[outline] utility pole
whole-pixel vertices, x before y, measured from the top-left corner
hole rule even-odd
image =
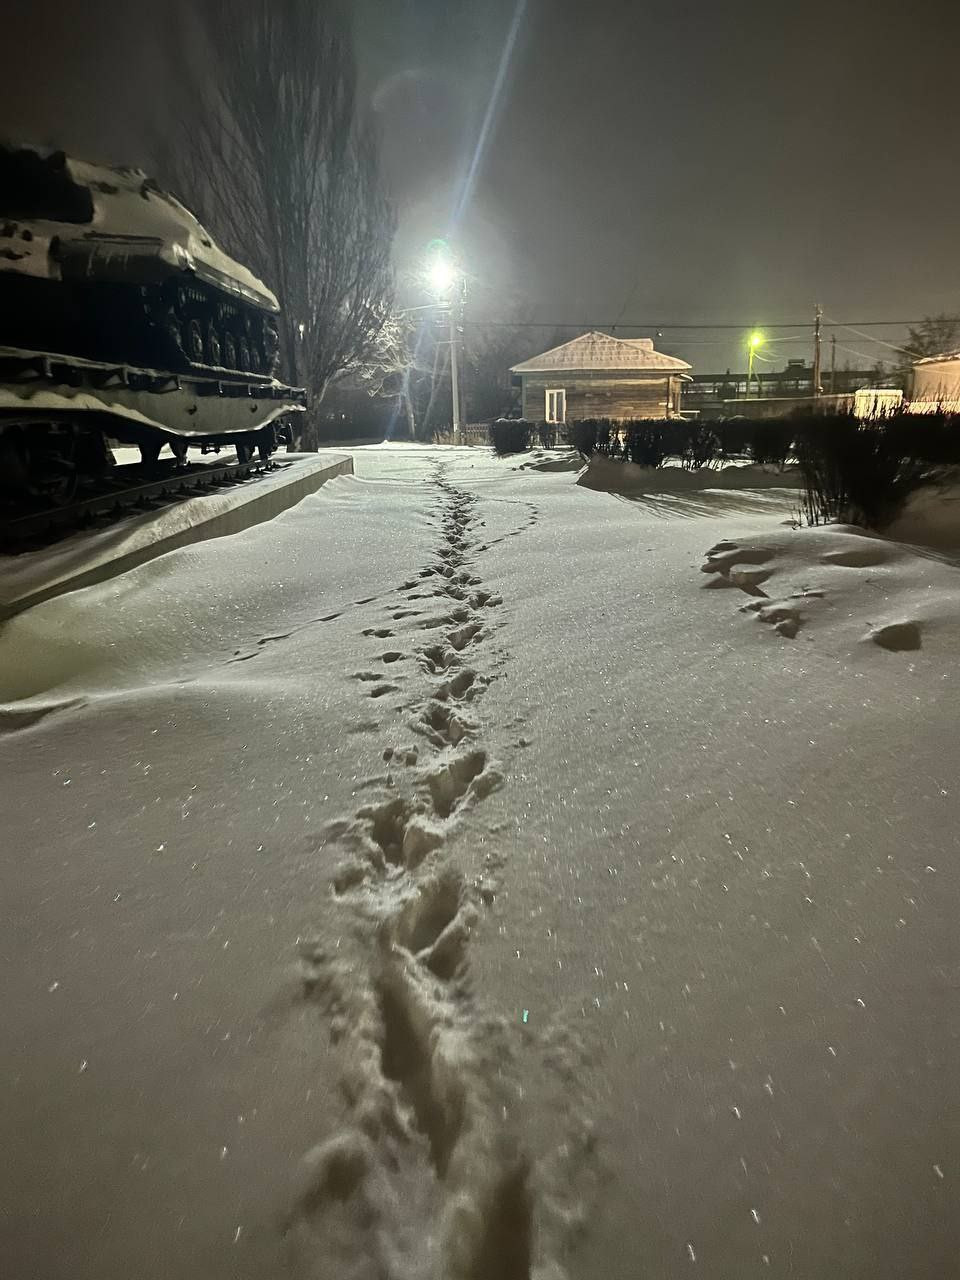
[[[461,419],[459,385],[458,332],[458,309],[462,311],[464,288],[462,279],[458,291],[459,295],[458,302],[451,301],[450,310],[450,345],[452,412],[453,444],[459,444],[461,435]]]
[[[817,303],[815,314],[814,339],[813,389],[813,397],[817,399],[822,395],[821,374],[821,339],[822,307]]]
[[[831,356],[830,379],[830,391],[831,395],[836,395],[836,335],[834,332],[831,337]]]

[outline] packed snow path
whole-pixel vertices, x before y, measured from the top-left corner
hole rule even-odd
[[[561,455],[498,463],[480,450],[358,449],[356,471],[267,526],[166,556],[117,580],[35,608],[0,631],[0,763],[4,778],[4,1073],[0,1234],[10,1274],[91,1280],[209,1277],[435,1280],[768,1276],[943,1277],[957,1256],[957,933],[956,656],[960,646],[960,574],[953,565],[845,531],[785,531],[796,497],[777,487],[611,495],[582,488]]]
[[[363,1206],[363,1234],[346,1233],[341,1267],[387,1275],[399,1265],[413,1274],[518,1279],[530,1276],[532,1241],[529,1171],[514,1131],[513,1095],[504,1076],[508,1045],[491,1048],[501,1036],[486,1022],[469,986],[467,952],[480,892],[493,896],[489,881],[472,894],[461,872],[438,856],[462,812],[481,803],[504,779],[489,753],[477,705],[489,680],[482,663],[494,629],[493,613],[503,602],[477,575],[476,498],[448,482],[439,466],[432,481],[442,501],[433,523],[440,535],[429,560],[380,607],[391,623],[411,622],[402,640],[391,627],[366,627],[362,634],[402,645],[379,654],[381,666],[353,673],[375,699],[412,691],[401,705],[414,739],[384,748],[383,759],[391,773],[368,781],[387,788],[388,799],[360,804],[353,814],[324,828],[325,847],[350,854],[333,872],[333,890],[355,920],[353,948],[333,947],[327,933],[301,943],[306,992],[316,996],[344,1050],[343,1088],[353,1112],[353,1126],[307,1156],[304,1186],[287,1229],[306,1229],[299,1247],[306,1266],[326,1249],[330,1218],[344,1201],[359,1199]],[[399,665],[413,659],[416,669],[407,677]]]

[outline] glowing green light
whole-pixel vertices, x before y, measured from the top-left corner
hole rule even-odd
[[[763,344],[765,340],[763,334],[758,331],[751,334],[748,341],[750,347],[755,348]]]

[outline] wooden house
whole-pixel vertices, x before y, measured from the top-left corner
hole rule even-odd
[[[682,383],[689,380],[689,363],[656,351],[650,338],[625,339],[594,331],[587,333],[513,367],[512,373],[521,379],[523,418],[535,421],[560,422],[597,418],[626,420],[641,418],[670,418],[679,416]]]

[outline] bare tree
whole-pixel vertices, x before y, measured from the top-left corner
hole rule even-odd
[[[486,326],[480,324],[470,330],[465,355],[465,387],[471,420],[483,422],[505,416],[518,405],[519,393],[513,386],[511,366],[534,354],[537,348],[536,341],[530,342],[529,331],[520,327]]]
[[[418,374],[416,325],[408,314],[398,312],[389,316],[384,323],[370,352],[357,371],[357,382],[372,397],[395,400],[398,419],[402,413],[406,435],[411,439],[417,439],[417,426],[414,405],[414,386]]]
[[[380,178],[377,138],[369,118],[358,108],[355,63],[348,19],[338,0],[206,0],[173,25],[181,126],[163,149],[166,180],[203,216],[223,245],[265,279],[281,300],[282,370],[288,381],[307,386],[317,403],[331,377],[366,358],[388,314],[392,297],[390,253],[395,217]]]
[[[466,347],[465,387],[471,417],[478,421],[488,421],[508,414],[519,407],[520,395],[519,387],[514,385],[511,367],[541,352],[562,344],[572,336],[569,331],[552,331],[546,328],[532,326],[523,307],[516,309],[516,321],[485,324],[481,321],[470,327]]]
[[[914,360],[956,351],[960,344],[960,321],[957,317],[940,314],[923,319],[919,325],[909,327],[907,340],[904,345],[906,353],[896,363],[895,372],[904,386],[908,386]]]
[[[427,441],[432,440],[438,431],[449,429],[451,417],[450,349],[447,335],[449,331],[445,317],[428,308],[415,308],[413,312],[396,312],[387,319],[370,354],[358,370],[358,382],[373,396],[396,399],[398,420],[402,414],[410,438]]]

